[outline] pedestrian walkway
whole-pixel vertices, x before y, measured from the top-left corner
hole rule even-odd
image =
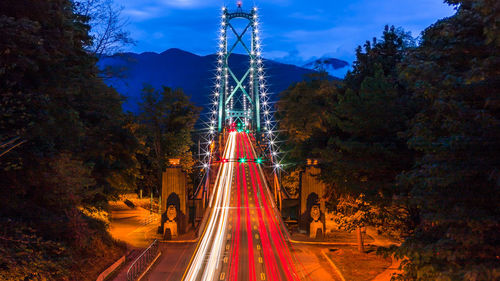
[[[141,249],[135,249],[133,250],[132,250],[127,254],[125,263],[120,267],[118,272],[112,280],[115,281],[127,281],[127,273],[128,269],[135,259],[140,255],[141,251]]]
[[[126,243],[128,250],[126,261],[120,268],[112,280],[117,281],[126,281],[126,274],[131,264],[150,244],[155,239],[161,238],[159,234],[157,234],[158,222],[147,219],[152,215],[150,211],[138,206],[132,208],[122,201],[114,201],[109,203],[111,215],[109,230],[111,236],[115,239]]]
[[[181,280],[186,268],[187,267],[196,247],[196,243],[191,242],[189,243],[176,243],[162,242],[160,245],[160,250],[162,254],[158,260],[151,269],[140,281],[176,281]]]

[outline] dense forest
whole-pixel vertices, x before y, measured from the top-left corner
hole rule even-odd
[[[99,55],[116,48],[120,43],[129,41],[126,34],[119,29],[113,34],[90,33],[97,9],[85,5],[98,3],[100,8],[110,7],[108,0],[74,2],[67,0],[14,0],[0,2],[0,199],[0,280],[95,280],[98,274],[124,253],[124,245],[113,240],[106,230],[108,222],[107,203],[121,193],[133,191],[140,187],[156,193],[160,184],[159,173],[170,156],[184,156],[183,168],[189,171],[193,165],[192,157],[184,157],[190,154],[191,132],[199,110],[192,105],[182,91],[165,88],[160,92],[147,87],[143,95],[143,113],[137,116],[123,113],[121,105],[124,98],[105,84],[96,64]],[[109,21],[116,26],[116,14]]]
[[[416,41],[401,28],[386,27],[381,38],[371,40],[356,49],[356,58],[353,68],[341,82],[328,81],[323,75],[314,75],[283,92],[277,107],[282,129],[288,144],[288,160],[294,164],[291,170],[301,170],[307,158],[319,158],[321,170],[320,179],[328,185],[327,201],[341,227],[350,230],[365,226],[374,226],[400,240],[402,245],[378,251],[402,259],[403,272],[396,280],[500,280],[500,203],[500,36],[499,25],[500,5],[498,1],[480,0],[448,1],[458,9],[455,15],[441,20],[429,26]]]

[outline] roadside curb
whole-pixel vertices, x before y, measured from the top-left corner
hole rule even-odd
[[[321,251],[322,255],[324,256],[335,271],[339,277],[340,277],[342,281],[346,281],[341,272],[331,259],[328,256],[326,252],[328,251],[325,249]]]
[[[384,271],[382,272],[373,279],[370,281],[381,281],[390,280],[393,274],[396,274],[400,272],[399,267],[401,263],[401,260],[398,260],[393,257],[395,256],[391,256],[392,261],[390,266]]]
[[[189,240],[159,240],[160,243],[194,243],[198,242],[199,238],[195,239]]]
[[[108,276],[109,276],[118,269],[121,265],[125,263],[126,257],[125,255],[124,255],[116,261],[110,266],[106,269],[97,277],[96,281],[101,281],[106,280]]]
[[[290,239],[288,241],[295,244],[300,244],[319,245],[330,245],[335,246],[333,245],[342,246],[357,246],[358,244],[359,243],[349,242],[325,242],[317,241],[319,242],[311,241],[302,241]],[[371,243],[366,243],[365,246],[377,246]]]

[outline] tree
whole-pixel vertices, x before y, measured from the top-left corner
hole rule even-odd
[[[162,92],[157,91],[150,86],[145,86],[142,93],[138,120],[140,127],[140,134],[144,136],[145,152],[141,157],[142,161],[142,169],[144,177],[142,181],[142,186],[146,187],[153,192],[161,186],[162,172],[166,169],[169,158],[181,158],[180,165],[185,172],[191,173],[194,165],[194,161],[191,150],[193,143],[191,135],[199,113],[199,109],[192,104],[187,96],[180,89],[174,90],[164,86]]]
[[[340,203],[336,210],[339,214],[337,221],[340,225],[349,230],[369,225],[380,227],[387,231],[399,230],[404,232],[401,219],[393,220],[397,217],[407,218],[400,208],[393,208],[393,197],[404,195],[405,191],[400,189],[395,183],[396,177],[400,172],[410,168],[414,158],[413,152],[406,145],[406,140],[403,136],[408,122],[415,112],[414,102],[398,78],[397,66],[403,59],[412,41],[401,29],[386,26],[381,39],[365,42],[364,53],[360,47],[356,51],[356,60],[352,71],[345,76],[345,85],[340,91],[334,113],[330,119],[330,126],[336,129],[336,133],[331,135],[327,146],[322,151],[321,178],[333,188],[329,198],[332,203]],[[391,213],[396,210],[396,214]]]
[[[291,162],[304,163],[306,158],[315,158],[319,157],[317,148],[325,147],[327,143],[329,132],[328,122],[336,101],[337,87],[338,82],[330,81],[324,73],[309,76],[306,80],[291,86],[286,90],[280,94],[280,99],[277,104],[277,117],[280,121],[279,124],[285,138],[287,149],[290,152],[288,156]],[[307,114],[303,111],[307,108]]]
[[[94,56],[100,57],[103,55],[111,55],[119,52],[124,45],[135,44],[134,40],[131,38],[129,32],[124,28],[127,26],[127,22],[121,15],[123,8],[115,5],[112,0],[73,0],[74,3],[75,13],[80,15],[86,18],[90,27],[90,35],[93,42],[86,47]]]
[[[86,17],[74,13],[72,3],[65,0],[36,1],[32,0],[0,1],[0,4],[0,144],[14,138],[18,138],[25,142],[0,158],[0,196],[5,200],[0,206],[1,241],[0,246],[0,279],[15,280],[89,280],[96,276],[91,271],[99,271],[101,265],[120,255],[123,249],[107,234],[105,223],[94,218],[89,210],[106,208],[107,200],[113,197],[122,188],[130,188],[134,185],[133,178],[127,178],[136,167],[137,162],[133,156],[138,144],[129,127],[121,108],[122,97],[115,91],[105,85],[98,75],[96,64],[97,59],[84,48],[91,44]],[[100,260],[98,265],[91,265],[89,261],[95,260],[104,251],[110,255]]]
[[[394,207],[393,196],[403,196],[405,191],[396,185],[396,177],[400,172],[410,168],[413,163],[414,153],[407,147],[403,132],[407,131],[407,123],[416,111],[416,103],[406,91],[406,85],[399,80],[397,67],[413,44],[413,39],[401,29],[386,26],[381,39],[366,42],[363,50],[360,46],[356,51],[356,59],[352,70],[341,84],[324,80],[315,80],[299,83],[283,93],[278,109],[282,128],[290,140],[292,150],[291,155],[303,162],[309,157],[320,159],[321,174],[319,178],[329,186],[328,197],[331,205],[338,214],[337,221],[344,229],[351,231],[367,225],[373,225],[401,233],[407,231],[405,218],[410,218],[406,206]],[[303,114],[306,107],[308,114]]]
[[[500,270],[498,259],[499,253],[500,177],[499,168],[500,150],[500,106],[498,90],[500,86],[499,73],[499,45],[498,16],[500,9],[497,1],[447,1],[459,5],[456,15],[437,22],[423,32],[421,45],[411,53],[404,65],[401,76],[408,82],[414,95],[423,101],[423,106],[411,122],[409,145],[421,154],[412,170],[402,173],[399,182],[409,190],[410,202],[419,208],[419,223],[412,233],[396,251],[400,258],[408,258],[403,267],[404,271],[398,280],[499,280]]]

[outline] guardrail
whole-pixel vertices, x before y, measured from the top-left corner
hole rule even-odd
[[[158,240],[154,240],[150,245],[132,264],[129,268],[127,272],[127,281],[135,281],[158,255],[159,247]]]
[[[160,215],[153,213],[149,215],[144,219],[143,224],[143,225],[147,225],[153,222],[155,222],[159,220]]]

